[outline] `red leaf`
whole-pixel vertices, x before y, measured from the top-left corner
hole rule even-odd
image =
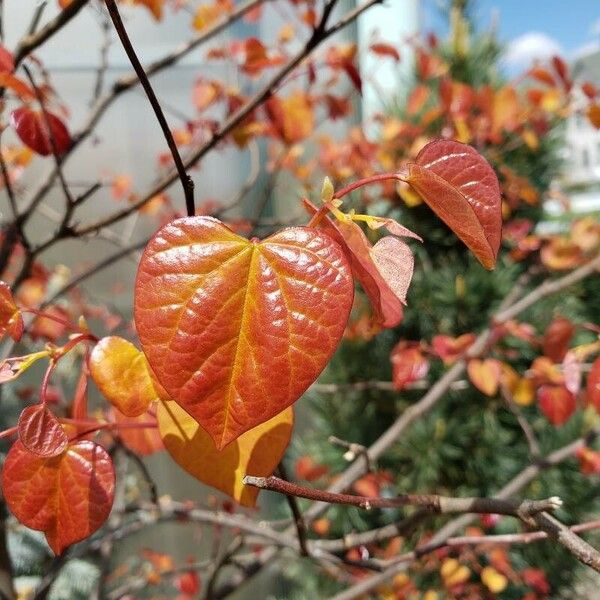
[[[409,174],[406,180],[423,198],[430,207],[454,232],[469,248],[486,268],[490,269],[494,267],[500,243],[502,226],[500,190],[497,177],[488,162],[472,147],[453,141],[440,139],[427,144],[419,153],[414,163],[408,165]]]
[[[397,62],[400,61],[400,55],[397,49],[393,46],[389,44],[383,43],[372,43],[369,49],[376,54],[382,56],[388,56],[392,58]]]
[[[287,228],[263,241],[245,239],[237,235],[219,221],[209,217],[191,217],[174,221],[158,231],[145,249],[137,274],[135,301],[135,322],[142,346],[153,371],[170,396],[201,424],[221,449],[249,429],[268,420],[295,402],[313,382],[328,362],[343,334],[353,300],[353,281],[347,261],[341,249],[331,238],[311,228]]]
[[[344,61],[341,65],[343,69],[346,73],[352,82],[357,91],[362,95],[362,79],[358,70],[353,61]]]
[[[575,396],[563,386],[548,385],[544,385],[538,389],[538,398],[540,409],[550,422],[556,426],[561,425],[567,422],[574,412],[576,408],[576,403]]]
[[[576,453],[577,459],[578,457],[581,472],[586,475],[600,473],[600,452],[599,452],[585,446],[578,449]]]
[[[0,281],[0,338],[7,332],[15,341],[19,341],[23,333],[24,327],[22,316],[14,300],[10,287],[4,281]]]
[[[328,474],[329,468],[325,465],[315,462],[313,458],[307,455],[298,458],[295,467],[295,473],[297,478],[311,482],[315,481]]]
[[[432,338],[432,349],[435,354],[440,357],[445,364],[451,364],[457,360],[461,355],[465,353],[475,340],[475,335],[471,333],[467,333],[455,338],[443,335],[437,335]]]
[[[558,75],[566,91],[570,91],[572,84],[569,73],[569,69],[567,65],[563,59],[558,56],[554,56],[552,59],[552,64]]]
[[[429,368],[429,362],[417,346],[407,346],[407,342],[401,342],[395,346],[391,353],[391,359],[393,371],[392,377],[393,385],[396,390],[402,390],[410,384],[423,378],[427,375]]]
[[[552,321],[546,330],[542,343],[543,354],[552,360],[557,363],[562,361],[569,347],[569,345],[575,331],[575,328],[569,319],[559,316]]]
[[[109,515],[113,500],[115,475],[112,461],[105,449],[91,441],[81,440],[70,443],[66,451],[57,457],[45,458],[29,452],[19,440],[11,448],[7,456],[2,473],[2,487],[9,509],[20,522],[32,529],[43,531],[52,550],[60,555],[66,547],[91,535],[101,526]]]
[[[7,50],[3,45],[0,45],[0,72],[4,72],[11,73],[14,69],[14,64],[13,57],[12,53]]]
[[[586,391],[586,395],[587,403],[592,405],[599,414],[600,412],[600,357],[595,359],[595,360],[588,375]]]
[[[25,448],[33,453],[43,457],[51,457],[59,455],[66,449],[68,442],[67,436],[61,424],[51,411],[43,404],[39,404],[25,408],[21,413],[18,423],[18,428],[19,438]]]
[[[71,145],[71,137],[66,127],[60,118],[48,111],[44,114],[39,111],[35,111],[27,107],[20,107],[10,114],[11,123],[22,142],[37,153],[44,156],[53,154],[53,140],[57,154],[61,155],[68,151]],[[48,130],[47,121],[49,125],[50,133]]]

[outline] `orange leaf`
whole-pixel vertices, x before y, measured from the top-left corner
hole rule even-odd
[[[16,94],[22,101],[33,101],[36,97],[35,93],[32,88],[27,85],[27,84],[17,77],[8,72],[3,69],[0,73],[0,88],[7,88]]]
[[[600,473],[600,452],[599,452],[585,446],[578,449],[576,453],[577,459],[578,457],[581,472],[586,475]]]
[[[68,442],[67,436],[61,424],[51,411],[43,404],[37,404],[26,408],[22,411],[18,421],[18,426],[19,438],[25,448],[35,454],[44,457],[51,457],[59,455],[66,449]]]
[[[296,477],[299,479],[303,479],[310,482],[318,480],[329,472],[329,468],[325,465],[316,463],[312,457],[306,455],[298,458],[295,468]]]
[[[414,88],[409,97],[407,103],[406,111],[408,116],[414,116],[421,111],[425,104],[429,96],[429,88],[424,85],[419,85]]]
[[[391,353],[391,359],[393,372],[392,378],[394,389],[399,390],[403,389],[412,383],[421,379],[427,375],[429,368],[429,363],[426,357],[422,353],[419,347],[415,346],[408,346],[406,342],[401,341],[393,349]]]
[[[538,398],[540,409],[550,422],[556,426],[562,425],[568,421],[576,409],[576,403],[575,396],[563,386],[551,385],[545,385],[538,389]]]
[[[91,354],[89,363],[91,376],[95,383],[106,399],[125,415],[131,417],[137,416],[146,411],[150,403],[158,397],[149,374],[145,356],[130,342],[118,336],[110,336],[102,339],[94,348]]]
[[[435,354],[440,357],[445,364],[451,364],[457,360],[472,344],[475,340],[475,335],[471,333],[467,333],[455,338],[443,335],[437,335],[432,338],[432,349]]]
[[[262,477],[270,476],[280,461],[289,443],[293,426],[293,411],[291,407],[276,416],[239,436],[235,441],[222,450],[217,449],[210,435],[186,412],[176,403],[172,401],[159,403],[158,418],[161,437],[166,448],[173,458],[180,466],[197,479],[206,484],[216,488],[227,494],[244,506],[255,506],[258,489],[241,483],[246,474]]]
[[[600,104],[594,103],[589,106],[587,113],[588,118],[593,125],[598,129],[600,129]]]
[[[482,583],[494,594],[499,594],[508,586],[508,578],[491,566],[486,566],[481,571],[480,575]]]
[[[385,327],[393,327],[399,324],[403,317],[403,306],[406,302],[406,294],[412,277],[414,266],[414,258],[411,250],[403,241],[392,237],[382,238],[374,245],[368,240],[360,226],[355,221],[343,222],[325,217],[318,226],[331,236],[343,249],[351,265],[354,276],[360,282],[372,305],[378,321]],[[381,219],[373,217],[369,224],[374,230],[384,226],[391,234],[419,239],[418,236],[391,219]],[[316,214],[317,208],[305,198],[304,205],[310,214]]]
[[[501,366],[499,361],[494,359],[487,359],[483,360],[477,359],[473,359],[468,362],[467,371],[470,379],[474,386],[484,394],[488,396],[494,396],[497,392],[501,374]]]
[[[370,45],[369,49],[374,53],[380,56],[388,56],[392,58],[397,62],[401,61],[399,52],[393,45],[385,43],[378,42]]]
[[[131,4],[143,6],[148,9],[154,18],[154,19],[158,21],[162,18],[162,12],[163,8],[164,0],[128,0]]]
[[[417,156],[415,163],[408,164],[409,175],[406,180],[422,197],[430,207],[454,232],[467,246],[488,270],[494,267],[500,243],[502,223],[500,190],[497,177],[488,162],[472,147],[451,140],[435,140],[424,147]]]
[[[120,439],[126,447],[140,455],[145,456],[163,450],[164,446],[158,428],[158,423],[154,414],[147,412],[135,417],[127,417],[114,407],[112,414],[115,422],[119,425],[125,425],[125,427],[118,429],[118,435]],[[156,427],[127,427],[127,425],[131,425],[156,422]]]
[[[51,548],[57,554],[61,554],[66,547],[91,535],[102,525],[108,516],[113,502],[115,474],[111,458],[103,448],[91,441],[81,440],[69,444],[65,452],[55,457],[45,458],[29,452],[19,440],[10,448],[2,472],[2,488],[9,508],[18,520],[29,528],[44,532]]]
[[[237,235],[219,221],[209,217],[190,217],[176,220],[160,229],[146,247],[138,269],[135,297],[135,322],[145,354],[154,373],[169,395],[194,417],[211,435],[219,450],[246,431],[268,420],[295,402],[314,381],[328,362],[343,334],[353,300],[353,281],[347,261],[341,249],[331,238],[311,228],[287,228],[263,241],[245,239]]]
[[[11,290],[9,286],[4,281],[0,281],[0,338],[7,332],[15,341],[19,341],[23,333],[24,327],[22,316],[13,298]]]

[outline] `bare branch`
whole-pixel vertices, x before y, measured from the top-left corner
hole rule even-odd
[[[105,0],[106,6],[124,49],[148,98],[168,145],[180,180],[183,188],[188,216],[193,216],[195,212],[194,193],[194,182],[187,173],[170,129],[161,107],[142,65],[135,52],[121,18],[115,0]]]

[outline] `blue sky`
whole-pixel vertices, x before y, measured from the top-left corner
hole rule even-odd
[[[508,43],[508,61],[512,57],[515,67],[530,56],[546,52],[551,55],[557,49],[568,59],[584,47],[600,43],[600,0],[476,0],[475,12],[479,25],[487,28],[492,21],[494,13],[498,16],[499,34],[501,40]],[[424,25],[426,29],[443,30],[443,22],[440,17],[436,0],[422,0]]]

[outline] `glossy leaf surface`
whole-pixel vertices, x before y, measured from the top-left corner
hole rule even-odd
[[[430,207],[452,230],[467,246],[488,270],[494,267],[501,239],[502,222],[500,189],[497,177],[489,163],[472,147],[450,140],[436,140],[426,145],[419,153],[414,163],[409,164],[407,181],[422,197]]]
[[[347,261],[340,247],[329,237],[313,229],[299,227],[286,229],[261,242],[245,240],[217,220],[207,217],[177,219],[159,230],[146,248],[138,270],[135,299],[135,320],[142,347],[154,373],[169,395],[197,420],[221,449],[244,432],[269,419],[297,400],[325,367],[343,334],[353,300],[353,282]]]
[[[135,417],[145,412],[152,401],[156,400],[157,396],[149,374],[145,356],[130,342],[118,336],[110,336],[102,339],[94,348],[91,354],[89,364],[92,378],[102,393],[120,412],[129,417]]]
[[[60,554],[66,547],[89,536],[101,526],[108,516],[113,502],[115,476],[111,458],[103,448],[91,441],[82,440],[70,443],[65,452],[56,457],[45,458],[29,452],[19,440],[11,448],[6,458],[2,474],[3,491],[10,510],[19,521],[28,527],[44,532],[51,548],[56,554]]]
[[[11,123],[22,142],[40,155],[46,156],[54,153],[54,146],[58,155],[64,154],[71,147],[71,137],[65,125],[60,118],[47,110],[45,114],[40,111],[36,111],[24,106],[13,111],[10,116]]]
[[[246,432],[222,450],[217,450],[211,436],[202,429],[199,424],[176,403],[169,401],[159,403],[158,416],[161,437],[166,448],[176,462],[184,469],[197,479],[228,494],[241,504],[254,507],[259,489],[242,484],[242,478],[247,474],[264,477],[271,475],[280,461],[289,443],[293,426],[293,409],[289,408],[266,422]]]
[[[18,423],[18,427],[19,439],[27,450],[43,457],[50,457],[59,455],[66,449],[68,442],[67,436],[61,424],[51,411],[44,404],[38,404],[25,408],[21,413]]]

